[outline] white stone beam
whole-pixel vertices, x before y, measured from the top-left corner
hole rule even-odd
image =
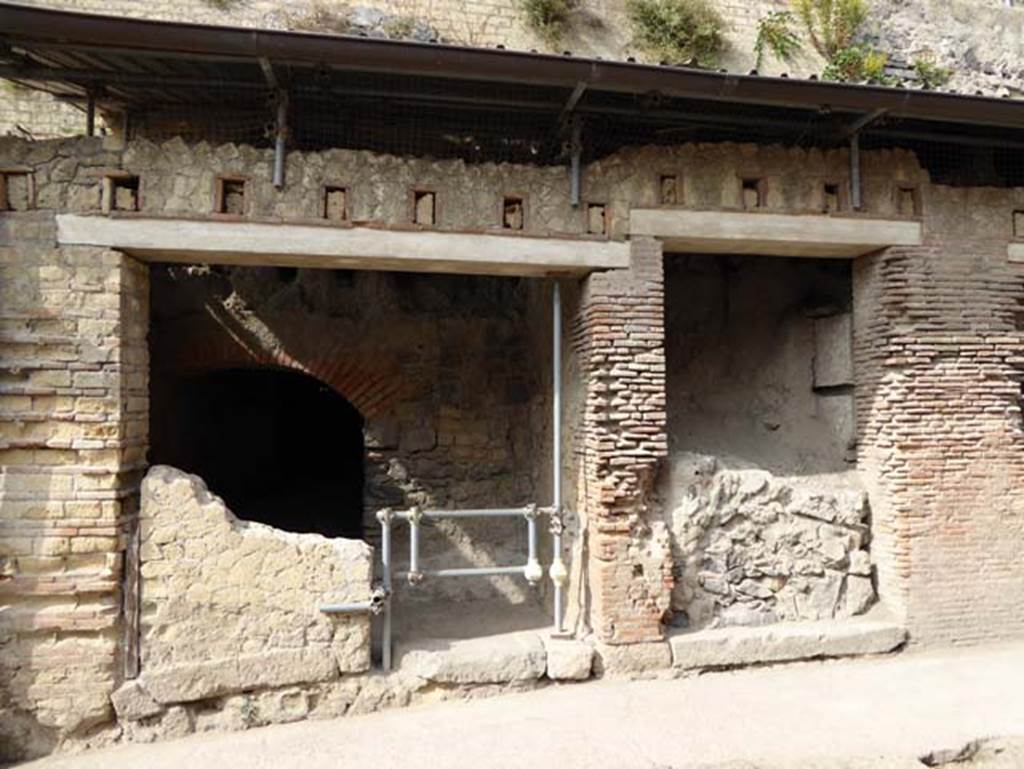
[[[630,218],[631,235],[649,235],[661,239],[667,252],[753,254],[765,255],[834,258],[852,258],[889,246],[921,244],[922,230],[920,222],[914,221],[831,216],[823,214],[790,215],[769,213],[696,211],[672,209],[633,209]]]
[[[388,270],[531,276],[581,274],[591,271],[629,267],[629,244],[597,240],[498,234],[466,233],[423,230],[399,230],[302,224],[210,221],[179,219],[58,214],[58,242],[62,245],[101,246],[119,250],[144,261],[157,261],[322,268]]]

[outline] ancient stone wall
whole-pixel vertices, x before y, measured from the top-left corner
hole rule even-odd
[[[67,734],[83,738],[111,716],[109,696],[130,651],[125,644],[121,615],[122,550],[137,510],[136,493],[144,465],[147,427],[147,351],[148,293],[146,269],[121,255],[90,248],[55,248],[54,202],[41,209],[0,215],[0,521],[0,755],[3,759],[50,750]],[[115,161],[94,140],[69,144],[19,145],[16,162],[61,167],[65,180],[88,173],[90,168]]]
[[[160,465],[149,472],[142,486],[140,516],[141,614],[141,676],[123,685],[111,698],[121,720],[136,721],[162,715],[167,707],[251,690],[333,680],[341,674],[365,671],[370,665],[369,614],[327,615],[319,612],[322,604],[366,601],[371,597],[372,549],[362,541],[283,532],[261,524],[239,521],[198,478]]]
[[[184,379],[211,371],[264,366],[281,366],[311,373],[350,401],[364,416],[365,456],[364,523],[368,538],[377,543],[379,534],[375,513],[385,506],[403,510],[413,505],[434,508],[508,507],[548,502],[549,391],[539,385],[549,364],[545,346],[535,341],[548,335],[546,307],[536,307],[535,294],[545,295],[543,282],[528,279],[302,270],[282,281],[272,268],[225,268],[213,271],[154,265],[154,315],[152,357],[155,376],[173,393]],[[526,548],[524,520],[429,521],[421,539],[423,569],[522,563]],[[496,578],[492,580],[427,581],[413,590],[403,590],[402,601],[489,597],[519,603],[537,598],[520,579]],[[403,523],[395,528],[395,568],[406,569],[408,528]],[[170,408],[171,400],[160,400],[159,408]],[[542,475],[544,488],[534,488]]]
[[[666,260],[666,339],[670,453],[659,485],[671,527],[676,579],[673,595],[674,623],[694,629],[715,625],[757,625],[782,620],[817,620],[862,613],[874,600],[869,553],[869,505],[853,468],[855,442],[849,264],[841,261],[710,255],[667,255]]]
[[[1012,238],[1012,222],[1004,213],[1022,205],[1020,190],[928,188],[923,196],[927,244],[917,248],[895,248],[857,260],[854,271],[854,325],[859,464],[870,484],[880,596],[905,619],[915,644],[1019,637],[1024,617],[1020,591],[1007,588],[1024,578],[1024,499],[1019,492],[1024,471],[1024,437],[1021,414],[1021,310],[1024,299],[1024,276],[1019,265],[1008,264],[1006,242]]]

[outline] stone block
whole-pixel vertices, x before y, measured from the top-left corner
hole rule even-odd
[[[295,649],[188,664],[173,665],[163,668],[145,670],[141,679],[142,685],[156,701],[163,705],[200,700],[240,691],[330,680],[338,676],[337,663],[329,650]]]
[[[462,640],[427,640],[399,650],[397,655],[402,672],[433,682],[453,684],[498,683],[538,679],[545,674],[547,667],[547,656],[541,636],[534,632],[524,632]]]
[[[594,669],[597,674],[604,676],[626,676],[669,668],[672,663],[672,654],[668,642],[647,642],[628,644],[614,644],[598,643],[595,647]]]
[[[132,680],[126,682],[111,694],[111,702],[119,719],[132,721],[147,718],[158,714],[164,709],[141,684],[139,680]]]
[[[873,654],[891,651],[903,643],[907,636],[905,629],[893,623],[880,620],[858,618],[849,620],[781,623],[760,627],[734,627],[678,633],[669,637],[673,667],[687,669],[727,667],[815,658]]]
[[[554,680],[585,680],[591,676],[594,658],[594,649],[590,644],[577,640],[546,637],[544,641],[547,654],[547,678]]]

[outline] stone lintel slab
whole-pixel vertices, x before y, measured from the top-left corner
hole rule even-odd
[[[922,227],[919,221],[830,216],[823,214],[784,214],[744,212],[698,211],[671,209],[632,209],[630,216],[630,232],[632,236],[645,235],[661,238],[666,252],[747,254],[828,258],[853,258],[891,246],[921,245]]]
[[[1024,264],[1024,242],[1017,243],[1009,243],[1007,249],[1007,255],[1009,263],[1020,264]]]
[[[590,271],[625,268],[629,265],[629,243],[598,240],[425,230],[398,230],[356,226],[346,227],[299,224],[181,219],[62,214],[57,216],[58,242],[62,245],[100,246],[118,250],[144,261],[191,262],[261,266],[414,271],[470,274],[534,276],[584,274]]]
[[[862,618],[780,623],[755,627],[729,627],[673,634],[669,639],[673,667],[687,669],[730,667],[762,663],[792,661],[805,659],[885,653],[894,650],[906,640],[907,634],[904,628],[892,622]]]

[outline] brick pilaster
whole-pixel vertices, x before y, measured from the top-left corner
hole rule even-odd
[[[1024,438],[1021,417],[1022,334],[1019,319],[1024,300],[1024,277],[1006,262],[1006,242],[947,242],[912,248],[894,248],[856,261],[854,272],[856,391],[860,466],[872,488],[873,548],[882,599],[907,623],[913,643],[955,642],[1016,637],[1024,631]]]
[[[667,454],[662,253],[659,241],[643,238],[632,242],[631,269],[593,274],[586,279],[574,330],[574,341],[585,378],[586,403],[583,419],[583,478],[579,496],[588,531],[591,622],[601,641],[627,643],[661,639],[661,620],[668,607],[672,581],[671,560],[664,527],[649,502],[657,463]]]

